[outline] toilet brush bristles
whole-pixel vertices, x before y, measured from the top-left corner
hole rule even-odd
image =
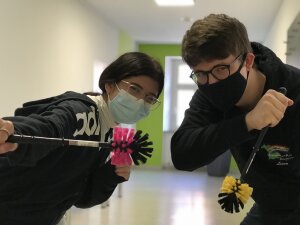
[[[114,149],[111,156],[111,163],[114,165],[132,165],[132,160],[135,165],[140,165],[140,163],[144,164],[152,155],[153,148],[149,146],[153,144],[151,141],[148,141],[149,135],[147,134],[141,135],[142,131],[138,130],[135,134],[133,129],[115,127],[114,131],[112,145]]]
[[[239,207],[244,208],[244,206],[252,194],[253,190],[248,184],[244,183],[243,183],[238,179],[235,178],[231,176],[226,176],[223,182],[221,189],[221,191],[218,196],[220,198],[218,201],[221,206],[221,208],[227,212],[231,213],[236,212],[240,212]]]

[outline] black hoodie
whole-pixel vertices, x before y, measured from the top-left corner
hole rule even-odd
[[[108,152],[103,149],[99,151],[95,148],[70,146],[66,147],[56,147],[44,145],[32,145],[20,144],[17,150],[0,156],[0,225],[55,225],[61,218],[67,209],[74,205],[81,208],[91,207],[105,201],[110,197],[118,183],[125,180],[116,175],[113,167],[109,162],[105,164]],[[14,117],[4,118],[13,122],[16,134],[32,135],[50,137],[61,137],[72,139],[99,141],[101,132],[99,124],[100,120],[97,106],[91,99],[84,95],[73,92],[67,92],[61,95],[24,104],[22,108],[17,109]]]
[[[258,43],[252,43],[252,47],[255,55],[255,63],[257,67],[266,77],[265,93],[268,89],[277,89],[282,86],[287,88],[287,96],[294,100],[294,105],[288,108],[282,121],[275,127],[269,129],[263,141],[262,147],[256,156],[252,165],[246,177],[245,181],[251,185],[254,189],[253,198],[264,210],[271,212],[290,210],[300,209],[300,202],[299,198],[300,184],[300,70],[291,66],[282,63],[271,50]],[[254,131],[248,132],[245,120],[245,113],[235,107],[226,112],[219,112],[197,89],[190,103],[190,108],[186,110],[184,119],[181,125],[171,139],[171,153],[174,166],[178,169],[191,171],[208,164],[218,156],[229,149],[237,163],[240,170],[242,170],[251,152],[259,133],[258,131]]]

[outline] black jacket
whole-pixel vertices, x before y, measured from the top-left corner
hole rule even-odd
[[[58,222],[67,209],[74,205],[81,208],[91,207],[107,200],[113,192],[117,184],[125,180],[115,174],[114,167],[105,162],[108,155],[107,151],[94,148],[70,146],[66,147],[56,147],[45,145],[32,145],[20,144],[17,150],[0,156],[0,225],[52,225]],[[67,92],[59,96],[27,103],[23,107],[16,110],[15,117],[5,117],[14,123],[16,133],[21,134],[51,137],[62,137],[70,139],[78,139],[100,141],[100,120],[97,106],[91,99],[84,95],[73,92]]]
[[[300,189],[300,74],[300,70],[296,68],[282,63],[271,50],[257,43],[252,43],[252,47],[255,55],[255,63],[257,67],[266,77],[265,93],[268,89],[277,89],[282,86],[288,88],[287,96],[295,101],[294,105],[288,108],[282,121],[275,127],[269,129],[263,141],[262,147],[256,156],[252,165],[246,177],[246,182],[250,184],[254,189],[253,198],[264,210],[271,211],[300,209],[299,193]],[[190,103],[190,108],[186,110],[184,119],[181,125],[171,139],[171,152],[174,165],[178,169],[191,171],[208,164],[218,156],[229,148],[241,171],[243,169],[246,162],[257,139],[259,132],[255,131],[248,132],[245,121],[245,113],[235,107],[226,112],[219,112],[197,89]]]

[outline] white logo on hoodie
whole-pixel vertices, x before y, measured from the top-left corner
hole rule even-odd
[[[92,111],[88,113],[87,112],[79,113],[76,114],[77,121],[78,121],[82,120],[83,122],[82,128],[76,130],[73,135],[75,137],[78,135],[83,135],[84,133],[89,136],[94,135],[99,135],[100,130],[99,121],[96,120],[96,112],[94,107],[92,105],[91,107]]]

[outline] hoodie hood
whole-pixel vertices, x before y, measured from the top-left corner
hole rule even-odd
[[[273,51],[259,43],[255,42],[252,42],[251,44],[255,57],[254,66],[266,76],[266,80],[265,91],[269,89],[278,89],[278,87],[282,86],[286,86],[286,82],[285,81],[284,76],[287,72],[285,66],[285,64],[277,57]]]
[[[95,106],[95,108],[97,107],[94,101],[85,95],[71,91],[68,91],[63,94],[56,96],[43,99],[34,101],[29,101],[31,102],[24,103],[22,108],[17,108],[15,111],[15,116],[28,116],[33,113],[39,114],[40,113],[44,112],[47,108],[60,103],[61,102],[67,100],[79,100],[85,102],[86,102]]]

